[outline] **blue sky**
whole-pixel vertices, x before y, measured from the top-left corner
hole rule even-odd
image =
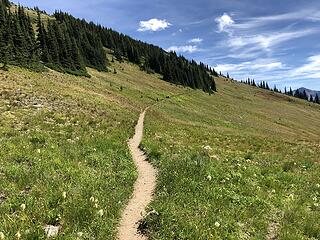
[[[188,57],[205,63],[224,73],[228,73],[233,77],[240,80],[249,77],[258,80],[265,80],[280,87],[289,86],[297,88],[302,86],[320,91],[320,1],[316,0],[227,0],[151,0],[92,0],[88,1],[70,0],[19,0],[23,6],[38,6],[51,14],[56,8],[68,12],[77,17],[98,23],[124,33],[141,40],[158,45],[168,50],[174,50]]]

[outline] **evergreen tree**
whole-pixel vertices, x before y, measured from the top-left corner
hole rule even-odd
[[[293,91],[291,87],[290,86],[289,95],[292,96],[293,96]]]
[[[51,63],[52,61],[50,57],[50,56],[46,40],[46,36],[47,34],[43,24],[41,20],[40,12],[38,12],[37,25],[37,43],[38,47],[40,50],[40,56],[41,60],[45,63]]]
[[[304,90],[302,94],[302,99],[307,100],[309,99],[307,94],[305,90]]]
[[[309,101],[312,102],[314,102],[314,99],[312,95],[310,95]]]

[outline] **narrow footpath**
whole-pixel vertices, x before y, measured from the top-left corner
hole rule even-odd
[[[129,140],[128,145],[130,151],[138,172],[138,177],[134,185],[134,189],[132,197],[129,202],[122,214],[121,220],[118,229],[118,240],[136,240],[147,239],[147,237],[140,235],[137,231],[139,223],[145,213],[145,209],[152,200],[156,184],[156,170],[147,160],[144,152],[139,148],[143,135],[143,131],[144,119],[147,109],[145,109],[140,115],[139,119],[135,128],[135,133],[133,137]]]

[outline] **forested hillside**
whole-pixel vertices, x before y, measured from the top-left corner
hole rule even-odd
[[[217,74],[214,70],[202,63],[199,64],[194,61],[190,61],[182,56],[178,56],[173,52],[168,53],[161,48],[136,40],[112,30],[93,23],[88,23],[84,20],[77,19],[66,13],[58,12],[54,14],[55,20],[45,20],[41,19],[39,11],[35,32],[30,19],[23,7],[17,7],[17,10],[13,12],[9,11],[10,2],[6,0],[0,0],[0,62],[4,63],[3,69],[9,64],[17,65],[33,69],[40,70],[43,65],[58,71],[78,75],[89,76],[85,67],[91,67],[101,71],[107,71],[107,61],[105,48],[111,49],[116,59],[122,61],[123,57],[133,63],[140,65],[141,69],[148,71],[150,73],[155,72],[163,75],[163,79],[169,82],[203,90],[210,93],[216,90],[215,82],[212,75],[217,76]]]
[[[257,87],[262,89],[279,93],[282,93],[286,95],[294,97],[308,101],[312,103],[320,104],[320,101],[319,96],[317,91],[313,91],[305,88],[300,88],[296,90],[293,91],[291,87],[290,86],[289,91],[286,86],[283,93],[279,88],[278,90],[276,84],[273,88],[269,87],[268,83],[264,81],[262,81],[258,84],[256,83],[254,79],[247,78],[249,79],[240,82],[249,85],[253,87]]]

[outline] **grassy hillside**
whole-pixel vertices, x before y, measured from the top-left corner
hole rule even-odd
[[[0,230],[8,239],[12,239],[19,230],[24,239],[45,238],[43,227],[47,225],[63,226],[60,239],[76,238],[78,232],[82,232],[85,239],[112,239],[115,235],[116,225],[119,219],[120,213],[131,193],[136,174],[126,143],[128,138],[133,135],[135,123],[141,110],[167,94],[176,94],[182,89],[160,81],[157,75],[152,76],[140,71],[138,67],[132,64],[122,64],[116,63],[112,66],[117,69],[117,73],[103,73],[88,69],[93,78],[77,77],[52,71],[37,73],[11,66],[9,72],[0,71],[0,137],[1,141],[0,154],[1,163],[0,174],[0,213],[1,217]],[[100,209],[104,212],[103,216],[98,215]]]
[[[159,179],[155,202],[149,207],[159,213],[148,216],[144,225],[151,239],[265,239],[268,233],[278,232],[282,239],[319,239],[320,230],[316,220],[320,218],[319,197],[320,188],[319,163],[320,108],[302,101],[217,78],[219,92],[213,96],[197,91],[175,86],[160,80],[160,76],[147,74],[132,64],[114,62],[111,67],[117,69],[117,74],[88,70],[92,78],[76,77],[51,71],[44,73],[35,73],[12,66],[9,72],[0,72],[0,156],[1,162],[0,175],[0,230],[9,239],[13,239],[19,231],[23,239],[42,239],[45,235],[43,227],[50,224],[62,227],[58,239],[75,239],[83,233],[81,239],[113,239],[121,211],[130,195],[136,174],[126,143],[131,135],[140,110],[153,104],[146,116],[146,130],[143,145],[151,160],[159,169]]]
[[[212,97],[196,92],[171,99],[153,108],[148,115],[146,125],[146,134],[143,145],[155,165],[160,169],[160,173],[156,199],[150,207],[160,213],[146,218],[145,226],[150,232],[151,239],[272,239],[276,236],[280,239],[320,239],[320,165],[320,127],[320,110],[318,106],[284,96],[221,79],[217,82],[219,92]]]

